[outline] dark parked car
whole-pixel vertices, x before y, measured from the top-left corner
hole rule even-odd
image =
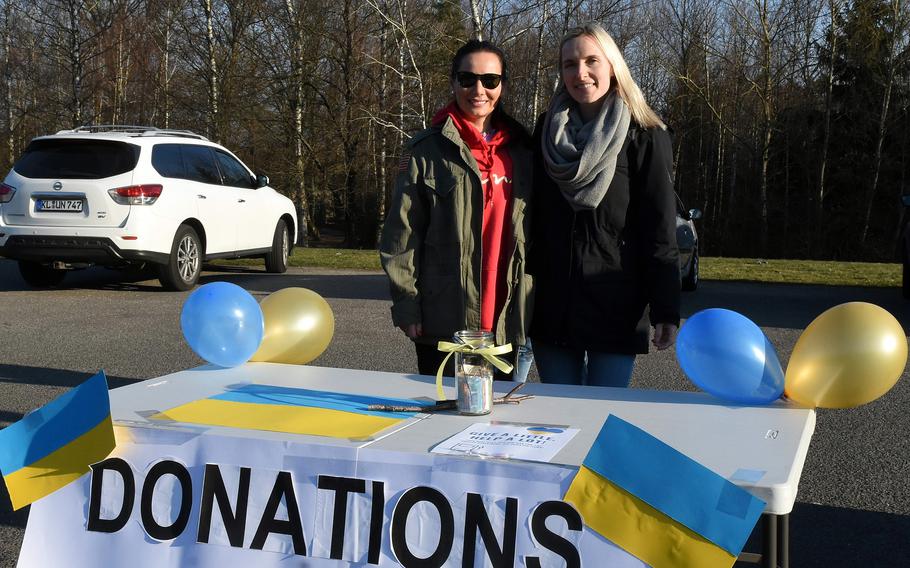
[[[682,291],[693,291],[697,289],[699,278],[699,241],[694,222],[702,217],[702,211],[696,208],[686,209],[677,194],[677,215],[676,220],[677,228],[676,232],[679,251],[681,286]]]

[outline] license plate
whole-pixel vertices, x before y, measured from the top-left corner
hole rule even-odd
[[[40,199],[36,201],[36,211],[61,212],[83,212],[83,201],[80,199]]]

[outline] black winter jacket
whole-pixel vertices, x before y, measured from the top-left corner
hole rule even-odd
[[[609,353],[633,354],[649,352],[650,322],[679,324],[680,282],[676,236],[676,207],[672,177],[672,142],[668,133],[660,128],[643,129],[633,122],[618,158],[614,177],[602,202],[593,210],[574,212],[546,172],[541,151],[542,115],[538,120],[534,135],[535,160],[532,262],[529,268],[535,278],[536,293],[530,337],[534,339],[569,347]]]

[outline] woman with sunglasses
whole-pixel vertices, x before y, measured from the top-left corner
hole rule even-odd
[[[535,130],[535,266],[543,267],[535,276],[535,310],[531,335],[538,369],[542,382],[627,387],[630,381],[636,354],[649,352],[650,323],[654,328],[652,344],[660,351],[673,344],[679,324],[680,288],[672,174],[672,142],[665,125],[645,101],[613,39],[596,23],[570,31],[559,44],[558,63],[561,81],[546,113],[539,118]]]
[[[419,373],[434,375],[445,354],[437,351],[438,340],[450,340],[458,330],[492,331],[497,345],[511,343],[514,349],[525,343],[529,311],[530,277],[525,274],[525,244],[530,225],[527,204],[531,191],[531,151],[526,130],[502,109],[501,100],[507,77],[506,60],[501,50],[487,41],[471,40],[459,49],[452,60],[450,75],[454,99],[434,115],[431,127],[413,137],[405,147],[389,212],[384,224],[380,244],[381,261],[390,281],[393,323],[415,343]],[[497,372],[497,379],[509,378]]]

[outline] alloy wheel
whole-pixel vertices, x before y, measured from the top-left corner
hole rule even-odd
[[[178,246],[177,255],[177,265],[180,276],[183,281],[188,282],[192,281],[199,268],[199,251],[198,246],[194,238],[190,235],[185,235],[181,240]]]

